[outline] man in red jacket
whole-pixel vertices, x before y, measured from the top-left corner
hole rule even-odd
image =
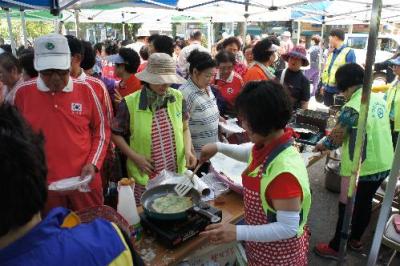
[[[35,54],[34,65],[39,74],[38,78],[28,81],[19,88],[15,97],[15,105],[26,119],[37,132],[42,131],[45,137],[45,149],[48,168],[48,184],[67,178],[78,176],[84,177],[88,175],[92,176],[89,192],[81,192],[77,190],[60,193],[50,190],[45,212],[57,206],[61,206],[76,210],[103,204],[103,199],[101,179],[98,171],[102,166],[110,138],[109,125],[106,120],[102,105],[94,90],[88,83],[70,78],[70,70],[71,56],[67,40],[64,36],[57,34],[50,34],[37,38],[34,45]]]

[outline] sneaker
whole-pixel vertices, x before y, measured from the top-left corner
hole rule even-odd
[[[354,251],[359,252],[363,250],[364,248],[363,243],[360,241],[356,240],[352,239],[354,240],[350,240],[348,243],[349,248]]]
[[[335,260],[338,260],[339,258],[339,252],[334,250],[335,249],[330,248],[328,244],[326,243],[318,243],[314,248],[314,252],[318,255],[324,258]]]

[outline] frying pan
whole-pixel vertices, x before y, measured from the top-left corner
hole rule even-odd
[[[154,187],[146,191],[142,194],[141,201],[142,206],[146,215],[150,218],[167,221],[178,220],[182,220],[187,218],[188,214],[188,210],[195,206],[199,205],[201,200],[201,196],[199,192],[193,188],[188,192],[187,197],[191,197],[193,205],[187,209],[180,212],[174,213],[160,213],[153,209],[152,206],[154,200],[170,193],[177,194],[174,190],[175,184],[165,184],[158,186]]]

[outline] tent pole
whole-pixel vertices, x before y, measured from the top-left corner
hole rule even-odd
[[[207,25],[208,26],[207,33],[208,34],[207,39],[208,43],[207,45],[210,52],[212,51],[211,46],[212,48],[212,39],[211,35],[212,36],[211,32],[212,26],[212,17],[210,17],[210,19]]]
[[[354,155],[354,159],[352,163],[352,168],[347,197],[347,201],[344,218],[342,226],[338,265],[344,265],[345,261],[344,260],[346,253],[348,240],[350,233],[350,228],[354,206],[357,184],[361,162],[361,156],[364,146],[364,139],[369,107],[372,79],[372,69],[374,62],[376,53],[378,30],[379,32],[380,19],[382,7],[382,0],[374,0],[371,15],[370,30],[369,34],[364,78],[358,124]]]
[[[249,0],[246,0],[245,3],[245,12],[244,16],[245,20],[243,30],[243,41],[245,42],[247,34],[247,26],[249,14],[248,15]]]
[[[323,62],[324,46],[325,46],[324,41],[325,23],[325,16],[322,16],[321,34],[321,39],[320,43],[321,51],[319,55],[319,70],[321,74],[323,66]]]
[[[79,21],[79,10],[77,9],[73,10],[76,12],[74,12],[75,18],[75,26],[76,36],[79,40],[81,37],[81,33],[79,27],[80,22]]]
[[[22,26],[23,33],[24,45],[26,47],[28,45],[27,32],[25,16],[25,13],[23,9],[20,9],[21,22]]]
[[[247,32],[248,15],[246,13],[245,15],[245,20],[243,30],[243,40],[246,40]]]
[[[382,237],[386,224],[388,216],[389,218],[392,203],[396,187],[397,177],[399,176],[400,166],[400,155],[399,138],[397,142],[394,160],[392,166],[392,168],[390,172],[388,184],[387,183],[384,199],[381,208],[373,240],[371,248],[368,259],[367,266],[372,266],[376,265],[377,258],[379,253],[379,251],[381,244]]]
[[[300,42],[301,32],[301,21],[297,21],[298,26],[297,31],[297,44],[298,46]]]
[[[122,39],[124,40],[126,39],[125,26],[126,26],[125,23],[125,19],[124,21],[125,17],[124,12],[121,13],[122,19]]]
[[[126,39],[125,32],[125,22],[122,22],[122,39],[125,40]]]
[[[352,34],[353,32],[353,26],[354,26],[352,23],[350,26],[349,24],[348,34]]]
[[[11,19],[8,7],[3,10],[6,12],[7,19],[8,31],[11,42],[12,53],[15,55],[16,55],[16,44],[12,31],[12,26]]]

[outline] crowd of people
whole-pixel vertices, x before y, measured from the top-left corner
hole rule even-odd
[[[217,224],[208,226],[202,234],[215,244],[233,241],[245,241],[249,265],[307,265],[310,233],[306,223],[311,203],[309,178],[302,158],[293,145],[294,133],[287,126],[295,109],[307,109],[311,96],[321,96],[326,106],[333,106],[337,94],[342,93],[347,101],[330,136],[315,147],[317,151],[343,148],[342,167],[342,192],[339,202],[339,216],[334,238],[327,244],[318,244],[315,248],[317,255],[337,260],[348,182],[351,171],[364,71],[355,61],[354,51],[344,44],[344,32],[337,28],[330,32],[328,54],[324,56],[320,36],[313,36],[310,50],[306,50],[304,40],[293,46],[290,32],[242,42],[238,37],[227,37],[215,44],[212,54],[202,44],[202,32],[194,31],[187,42],[139,29],[136,42],[106,42],[93,45],[76,37],[51,34],[36,38],[33,47],[19,49],[16,56],[0,47],[0,166],[3,184],[0,196],[0,208],[5,218],[0,220],[0,265],[19,265],[29,262],[36,265],[57,264],[61,257],[65,265],[75,263],[89,265],[138,265],[142,262],[117,224],[96,220],[88,225],[76,225],[67,233],[64,221],[74,212],[106,204],[115,207],[115,188],[122,177],[134,178],[135,184],[135,198],[137,206],[148,182],[165,169],[180,174],[201,164],[201,172],[208,172],[210,158],[218,152],[249,164],[243,175],[245,219],[246,225]],[[400,94],[396,93],[400,85],[396,78],[384,100],[373,95],[368,116],[367,134],[353,219],[350,247],[355,250],[363,249],[361,238],[369,222],[373,196],[390,169],[400,126]],[[253,146],[242,146],[220,142],[219,124],[232,117],[237,117]],[[85,191],[56,192],[46,189],[51,183],[74,176],[91,177],[89,189]],[[391,61],[395,75],[400,75],[400,57]]]

